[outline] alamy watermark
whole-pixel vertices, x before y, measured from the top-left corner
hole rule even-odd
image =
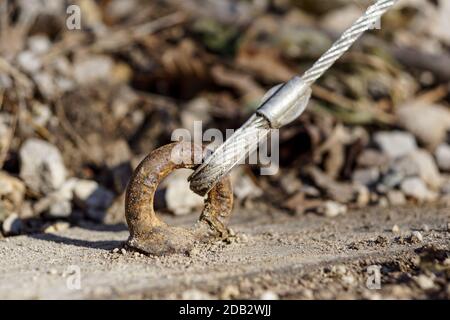
[[[66,26],[68,30],[81,30],[81,8],[77,5],[69,5],[66,10],[67,17],[66,20]]]
[[[367,267],[367,271],[368,277],[366,281],[366,287],[371,290],[377,290],[381,289],[381,266],[377,265],[372,265]]]
[[[66,285],[69,290],[81,290],[81,268],[77,265],[69,265],[65,271],[65,273],[64,273],[67,277],[66,281]]]

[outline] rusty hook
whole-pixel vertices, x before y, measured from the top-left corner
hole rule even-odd
[[[161,147],[151,152],[137,167],[127,187],[125,205],[125,214],[130,233],[126,246],[153,255],[161,255],[178,252],[189,252],[195,242],[218,238],[226,238],[230,235],[226,226],[230,217],[233,203],[233,196],[231,183],[228,174],[209,191],[205,200],[205,206],[198,221],[193,227],[188,229],[170,226],[158,218],[154,211],[153,204],[155,192],[161,180],[174,170],[181,168],[192,168],[196,166],[194,159],[196,155],[202,154],[204,147],[186,142],[176,142]]]

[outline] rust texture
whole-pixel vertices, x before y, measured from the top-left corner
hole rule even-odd
[[[233,202],[232,188],[229,176],[226,176],[210,190],[205,199],[205,205],[198,221],[194,226],[188,229],[170,226],[161,220],[155,213],[153,206],[155,192],[160,182],[174,170],[181,168],[195,168],[194,155],[201,155],[202,147],[191,143],[183,142],[176,142],[161,147],[151,152],[137,167],[127,187],[125,205],[125,214],[130,233],[127,246],[145,253],[153,255],[163,255],[178,252],[189,252],[196,241],[208,241],[212,239],[225,239],[230,235],[226,226],[231,214]]]

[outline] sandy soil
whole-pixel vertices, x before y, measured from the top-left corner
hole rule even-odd
[[[450,233],[447,225],[450,221],[450,209],[439,207],[389,209],[373,208],[369,210],[351,212],[333,219],[310,215],[293,217],[275,210],[235,209],[231,225],[237,237],[228,243],[216,243],[197,246],[190,256],[176,255],[161,258],[149,257],[133,252],[116,252],[128,235],[126,227],[122,225],[109,226],[85,225],[57,233],[21,236],[0,240],[0,298],[54,299],[105,298],[241,298],[279,297],[283,299],[380,298],[450,298]],[[368,289],[366,282],[370,275],[366,270],[373,265],[380,267],[381,290]],[[81,289],[76,289],[66,284],[74,280],[73,265],[80,270]],[[170,223],[189,224],[195,216],[166,218]],[[424,240],[410,239],[409,234],[418,229]],[[400,227],[400,233],[391,232],[395,223]]]

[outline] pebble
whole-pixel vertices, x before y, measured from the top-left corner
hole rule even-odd
[[[114,248],[112,251],[112,253],[118,253],[120,249],[118,248]]]
[[[389,190],[387,194],[387,198],[391,206],[401,206],[406,204],[406,198],[402,191],[396,190]]]
[[[423,232],[429,232],[430,231],[430,227],[427,225],[426,224],[422,225],[422,228],[421,228]]]
[[[125,255],[127,253],[126,249],[122,248],[120,250],[121,254]]]
[[[22,70],[30,74],[36,73],[36,72],[40,70],[42,66],[42,62],[41,61],[36,54],[31,51],[26,50],[21,52],[17,55],[17,63]]]
[[[165,188],[165,192],[164,197],[167,208],[175,215],[186,215],[202,207],[203,206],[204,198],[194,193],[189,187],[189,181],[186,179],[191,175],[192,171],[188,169],[179,169],[170,174],[162,183],[162,187]]]
[[[5,236],[18,235],[22,231],[23,225],[22,221],[16,213],[12,213],[3,221],[2,228],[3,232]]]
[[[434,288],[434,280],[429,277],[423,274],[421,274],[415,278],[415,280],[418,286],[423,290],[429,290]]]
[[[418,243],[423,241],[423,237],[421,233],[418,231],[414,231],[411,233],[410,240],[413,243]]]
[[[421,149],[413,152],[408,155],[405,160],[417,166],[419,175],[422,180],[430,187],[434,190],[438,190],[442,184],[442,179],[438,168],[433,158],[429,152],[425,150]]]
[[[333,201],[326,201],[325,203],[318,208],[318,212],[323,215],[327,217],[335,217],[339,215],[344,214],[347,212],[347,206]]]
[[[36,54],[42,54],[47,52],[50,48],[52,44],[47,36],[43,35],[39,34],[41,35],[35,35],[28,38],[27,43],[28,46],[31,51]]]
[[[67,230],[70,226],[70,224],[66,222],[58,222],[53,224],[52,224],[44,228],[43,231],[45,233],[53,233],[62,231]]]
[[[275,292],[271,291],[266,291],[262,293],[260,297],[260,300],[279,300],[279,297]]]
[[[52,191],[56,190],[62,186],[66,179],[67,172],[60,153],[58,149],[53,145],[43,140],[32,138],[26,140],[20,149],[19,154],[21,166],[20,167],[20,176],[27,186],[32,190],[46,194]]]
[[[441,144],[436,148],[435,153],[437,164],[440,170],[445,171],[450,171],[450,145],[448,144]]]
[[[63,199],[59,201],[56,201],[49,206],[47,214],[51,217],[56,218],[66,218],[70,216],[72,212],[72,203],[68,200]]]
[[[417,149],[417,144],[415,139],[413,135],[407,132],[399,131],[384,131],[375,133],[374,140],[377,145],[388,157],[393,158],[398,158],[404,156],[413,151]]]
[[[358,166],[365,168],[378,167],[382,167],[388,164],[389,163],[389,159],[386,155],[379,151],[374,149],[364,149],[358,157],[357,162]]]
[[[445,106],[432,104],[414,103],[410,103],[396,109],[400,125],[413,134],[424,144],[430,149],[434,149],[445,140],[447,131],[450,127],[450,110]]]
[[[7,172],[0,171],[0,198],[2,201],[4,206],[11,210],[17,210],[21,205],[24,199],[25,193],[25,187],[24,183],[20,180],[6,173]]]
[[[220,296],[220,299],[225,300],[234,299],[238,297],[240,293],[239,289],[235,286],[231,285],[227,285],[222,292]]]
[[[396,234],[400,233],[400,229],[398,225],[394,225],[392,228],[392,232]]]
[[[378,168],[374,167],[370,168],[364,169],[358,169],[353,172],[352,178],[353,182],[366,186],[370,186],[373,185],[377,183],[380,177],[380,173]]]
[[[78,180],[75,185],[73,191],[74,199],[80,207],[81,206],[85,211],[87,216],[93,220],[101,222],[104,218],[106,214],[106,210],[112,205],[114,199],[114,195],[112,192],[98,184],[96,181],[90,180]]]
[[[75,63],[73,63],[74,69],[74,76],[76,80],[79,84],[84,86],[98,82],[104,79],[110,79],[112,76],[113,67],[114,63],[110,57],[102,55],[93,55],[85,57],[78,57],[75,59]]]
[[[251,199],[259,197],[263,195],[263,192],[243,169],[237,177],[236,174],[232,180],[233,186],[233,192],[236,197],[241,200],[246,199]],[[296,184],[294,179],[290,185],[297,190],[302,186],[298,179]]]
[[[368,205],[370,201],[370,193],[369,189],[365,186],[358,186],[356,190],[357,195],[356,196],[356,202],[359,207],[364,207]]]
[[[434,200],[435,196],[428,189],[424,182],[419,178],[408,178],[403,181],[401,185],[401,189],[405,195],[416,199],[421,202],[425,201]]]

